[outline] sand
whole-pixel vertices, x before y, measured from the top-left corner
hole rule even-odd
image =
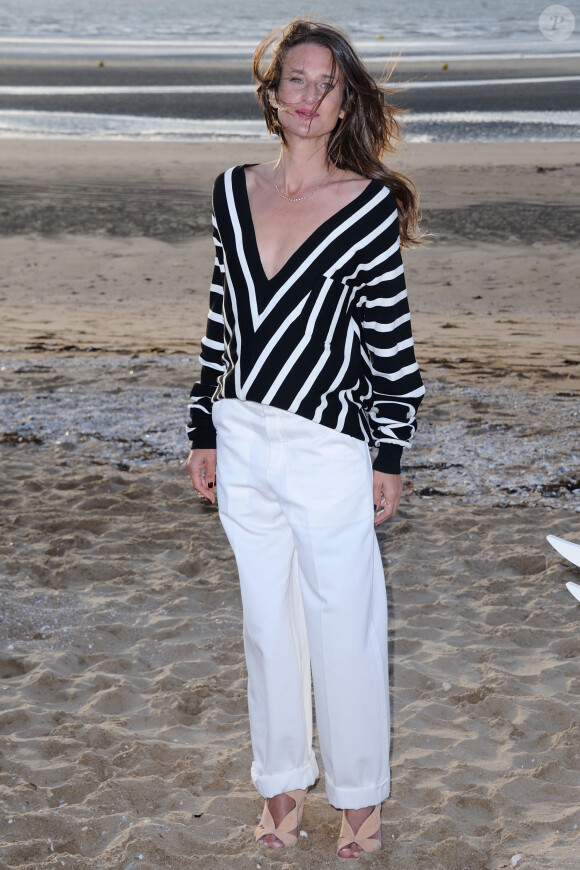
[[[229,164],[269,159],[274,147],[166,144],[5,142],[0,234],[2,534],[0,541],[0,868],[162,869],[339,868],[333,850],[341,816],[325,802],[323,775],[308,799],[298,847],[280,856],[258,851],[250,837],[262,804],[248,781],[250,761],[240,607],[235,567],[215,509],[198,500],[185,475],[184,405],[196,372],[213,258],[208,215],[212,178]],[[383,810],[384,851],[364,859],[364,867],[428,870],[574,870],[578,867],[580,755],[579,607],[564,586],[580,574],[548,546],[546,533],[579,540],[578,414],[579,370],[577,145],[415,145],[395,159],[420,185],[430,244],[405,255],[417,348],[427,387],[416,443],[405,458],[405,495],[399,514],[378,532],[389,594],[393,716],[392,793]]]

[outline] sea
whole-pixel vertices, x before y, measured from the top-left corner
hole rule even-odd
[[[580,140],[580,0],[563,5],[529,0],[413,0],[403,3],[392,0],[319,0],[311,5],[273,0],[0,0],[0,138],[46,138],[212,141],[267,140],[262,119],[239,107],[247,107],[252,88],[247,74],[238,81],[210,80],[219,63],[237,62],[237,68],[249,67],[254,48],[267,33],[297,15],[309,15],[345,29],[366,61],[387,64],[397,57],[400,71],[414,64],[430,64],[442,74],[426,79],[415,76],[414,93],[421,97],[405,118],[407,141]],[[69,71],[106,66],[126,72],[102,83],[97,76],[75,76]],[[225,110],[195,114],[192,107],[202,96]],[[511,71],[508,77],[493,74],[494,64],[499,68],[519,60],[525,73]],[[472,66],[480,60],[492,74],[474,75]],[[466,69],[465,61],[473,61],[464,76],[444,74],[445,69]],[[554,68],[546,72],[546,62],[567,62],[564,73]],[[196,66],[197,78],[188,75],[188,62]],[[60,64],[69,75],[54,76]],[[542,70],[534,73],[534,62],[543,61]],[[179,74],[167,75],[172,63]],[[206,63],[206,75],[198,78]]]

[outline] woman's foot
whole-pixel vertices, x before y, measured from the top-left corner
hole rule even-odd
[[[295,844],[298,836],[298,826],[301,821],[306,790],[297,790],[287,793],[283,793],[272,798],[266,800],[262,818],[255,832],[255,838],[258,843],[274,850],[278,850]]]
[[[362,853],[378,850],[381,846],[380,811],[380,805],[353,810],[343,810],[343,818],[337,851],[338,856],[342,858],[351,858],[358,859]]]

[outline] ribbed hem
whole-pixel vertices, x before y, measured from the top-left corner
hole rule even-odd
[[[216,429],[200,431],[197,430],[190,435],[190,443],[191,449],[216,449]]]
[[[390,792],[390,774],[384,781],[377,785],[373,786],[365,786],[358,788],[337,788],[326,773],[325,778],[325,785],[326,791],[330,804],[339,809],[359,809],[370,806],[375,806],[379,804],[389,796]]]
[[[373,470],[383,473],[390,474],[401,474],[401,458],[403,450],[402,446],[395,444],[388,443],[380,445],[378,453],[373,463]]]
[[[264,798],[270,798],[283,793],[299,789],[305,789],[314,784],[319,774],[318,766],[314,755],[311,751],[309,760],[306,765],[289,771],[273,774],[261,774],[257,768],[256,763],[252,763],[251,774],[253,783],[260,795]]]

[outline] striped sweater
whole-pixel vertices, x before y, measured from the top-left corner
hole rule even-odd
[[[373,468],[389,473],[399,473],[402,448],[408,446],[416,428],[416,412],[424,391],[415,357],[399,240],[398,217],[394,197],[379,180],[371,180],[361,194],[318,227],[270,280],[266,277],[260,259],[249,203],[244,166],[237,166],[216,178],[213,196],[213,221],[216,258],[211,290],[207,332],[202,341],[201,378],[191,390],[189,436],[194,448],[215,448],[215,433],[211,417],[212,403],[225,397],[267,404],[299,415],[379,447]]]

